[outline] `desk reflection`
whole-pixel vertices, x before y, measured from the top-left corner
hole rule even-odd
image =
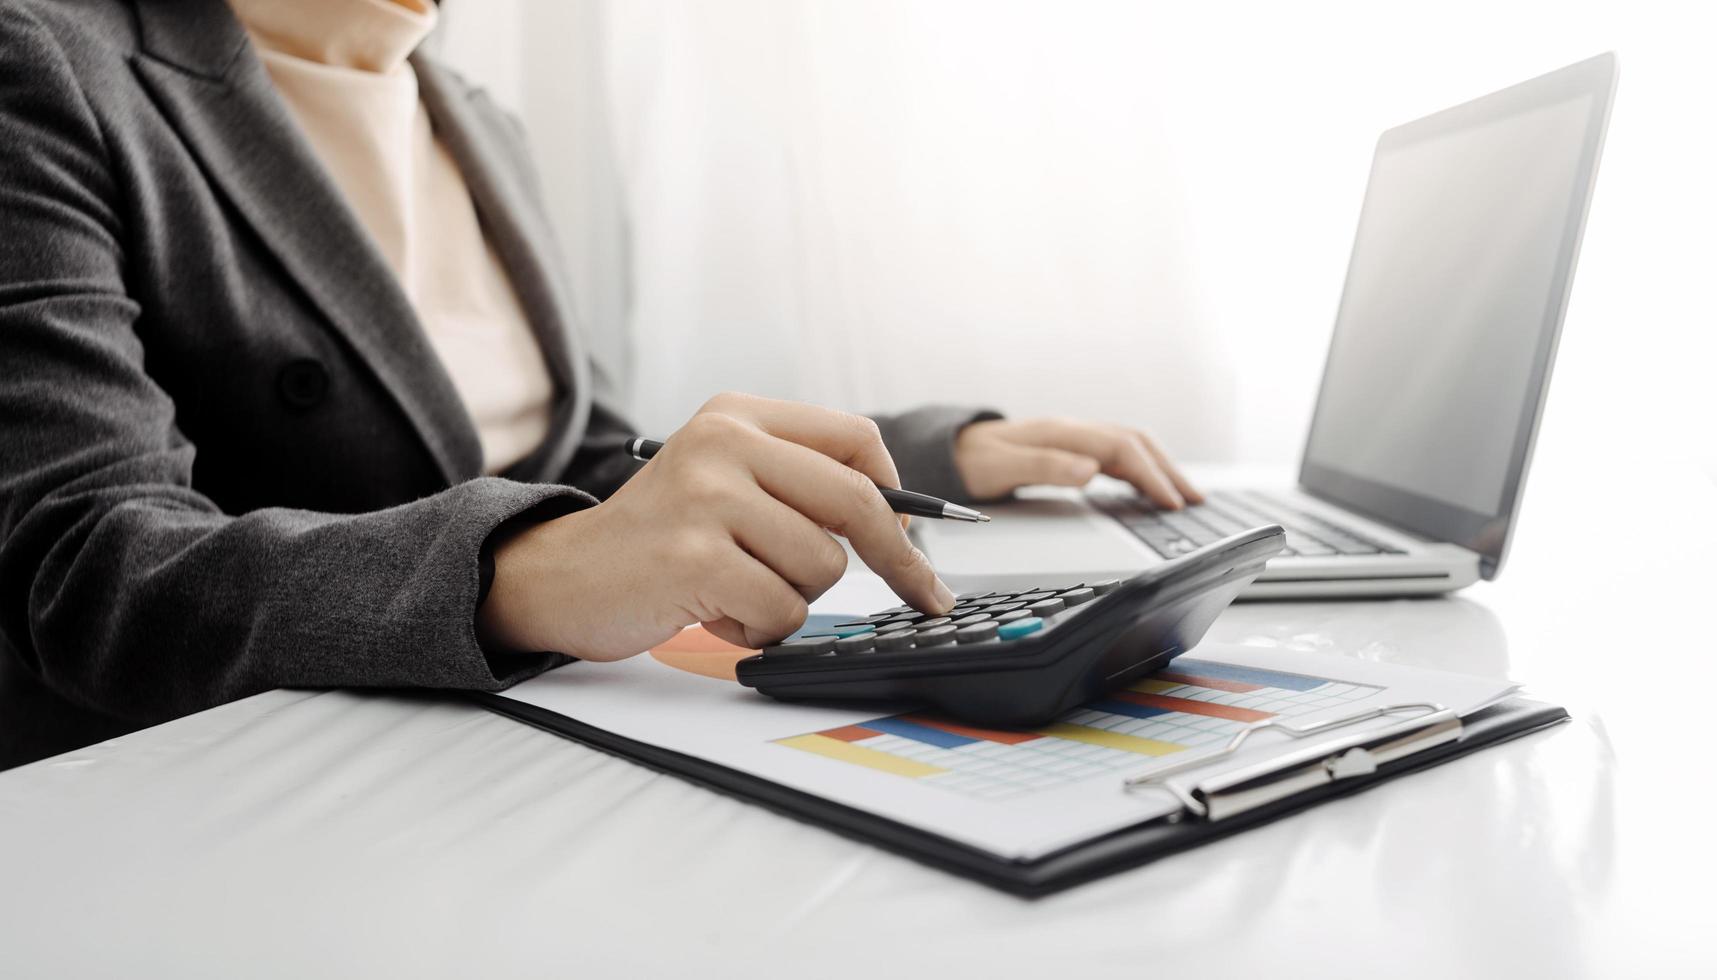
[[[1181,855],[1056,902],[1162,911],[1161,894],[1177,896],[1170,909],[1201,909],[1198,921],[1175,912],[1151,937],[1157,944],[1183,932],[1213,943],[1238,930],[1253,933],[1258,951],[1293,947],[1302,959],[1344,973],[1363,962],[1386,973],[1408,956],[1415,967],[1456,975],[1527,974],[1576,977],[1602,974],[1604,957],[1581,941],[1600,921],[1616,876],[1616,758],[1601,723],[1578,717],[1573,723],[1468,757],[1199,849],[1196,859]],[[1377,661],[1506,678],[1511,670],[1506,632],[1498,616],[1484,604],[1460,597],[1371,602],[1258,602],[1237,604],[1225,612],[1208,634],[1211,641],[1335,654]],[[1363,902],[1326,893],[1326,889],[1367,888]],[[1159,966],[1183,959],[1158,947]],[[1418,939],[1401,944],[1403,922]]]
[[[1454,671],[1489,677],[1508,677],[1510,666],[1506,633],[1499,617],[1483,604],[1460,596],[1357,602],[1240,602],[1228,608],[1207,633],[1209,641],[1345,655],[1367,660]]]

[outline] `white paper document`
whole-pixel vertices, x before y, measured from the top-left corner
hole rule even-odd
[[[504,695],[630,739],[707,760],[950,838],[1011,860],[1031,860],[1098,835],[1172,813],[1180,806],[1168,791],[1151,788],[1126,792],[1123,781],[1181,753],[1209,751],[1251,723],[1271,717],[1303,722],[1346,716],[1369,707],[1434,701],[1465,715],[1514,692],[1510,682],[1280,649],[1206,644],[1172,662],[1170,667],[1031,732],[986,730],[904,706],[857,710],[777,702],[735,683],[673,668],[647,655],[616,664],[575,664],[519,685]],[[1286,736],[1266,731],[1250,738],[1244,751],[1198,772],[1213,772],[1259,759],[1281,746]],[[1367,723],[1376,728],[1400,721],[1400,717]]]

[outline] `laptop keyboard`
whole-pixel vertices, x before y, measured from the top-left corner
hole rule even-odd
[[[1205,503],[1177,511],[1159,510],[1144,500],[1128,494],[1087,494],[1088,498],[1097,509],[1115,519],[1159,555],[1170,559],[1225,537],[1264,524],[1280,524],[1286,531],[1287,548],[1282,555],[1312,557],[1365,556],[1405,553],[1256,490],[1208,493]]]

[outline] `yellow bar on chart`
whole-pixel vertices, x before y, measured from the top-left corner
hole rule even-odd
[[[1161,756],[1184,750],[1185,746],[1158,740],[1123,734],[1092,727],[1062,723],[1057,723],[1037,730],[1040,734],[1150,756]]]
[[[834,759],[894,774],[916,778],[939,774],[949,770],[813,733],[777,740],[778,744],[825,756]]]

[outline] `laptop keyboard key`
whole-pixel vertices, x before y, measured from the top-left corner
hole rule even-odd
[[[1335,549],[1312,538],[1302,532],[1295,530],[1288,530],[1286,537],[1288,548],[1298,555],[1303,556],[1329,556],[1337,553]]]
[[[1328,557],[1403,553],[1374,542],[1288,503],[1272,499],[1264,493],[1254,492],[1216,492],[1208,495],[1205,503],[1179,511],[1162,511],[1122,498],[1092,496],[1092,503],[1122,524],[1151,549],[1166,558],[1174,558],[1219,539],[1267,523],[1281,524],[1288,532],[1283,556]]]

